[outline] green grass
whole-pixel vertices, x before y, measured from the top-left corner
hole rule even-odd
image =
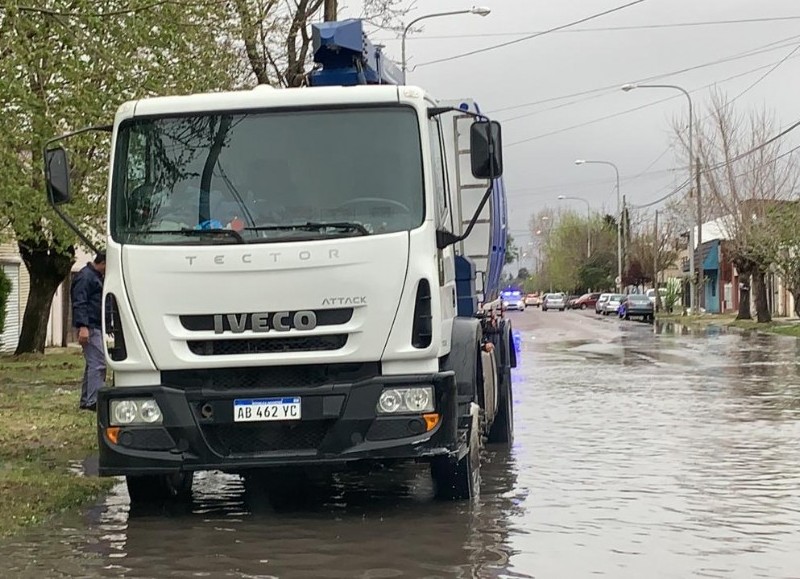
[[[79,410],[80,382],[83,370],[83,360],[78,350],[59,350],[42,356],[0,357],[0,536],[8,536],[31,524],[42,522],[53,514],[84,503],[95,497],[113,484],[112,479],[103,479],[76,474],[69,465],[97,451],[95,413]]]
[[[693,327],[704,327],[712,325],[735,328],[794,337],[800,337],[800,322],[787,322],[782,320],[760,323],[754,320],[736,320],[736,314],[704,314],[683,316],[679,314],[658,314],[657,319],[665,321],[671,321]]]

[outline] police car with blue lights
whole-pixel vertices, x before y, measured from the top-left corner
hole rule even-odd
[[[525,311],[526,306],[522,292],[517,290],[506,290],[501,293],[501,295],[503,302],[503,308],[507,310],[514,310]]]

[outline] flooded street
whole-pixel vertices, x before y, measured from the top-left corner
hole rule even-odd
[[[510,453],[488,448],[483,465],[481,496],[474,504],[435,502],[426,468],[413,467],[363,476],[355,473],[312,485],[313,492],[299,492],[271,502],[247,495],[239,477],[212,473],[197,476],[193,504],[167,511],[131,513],[124,484],[118,484],[108,497],[84,512],[62,517],[0,546],[4,577],[356,577],[368,579],[403,577],[513,577],[568,578],[603,576],[616,578],[673,577],[799,578],[800,570],[800,339],[701,332],[602,318],[591,313],[530,311],[511,314],[522,341],[521,362],[515,373],[516,441]]]

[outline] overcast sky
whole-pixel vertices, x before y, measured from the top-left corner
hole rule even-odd
[[[678,92],[664,89],[641,89],[627,93],[617,89],[568,98],[561,97],[672,72],[764,48],[766,52],[687,72],[671,75],[652,82],[680,85],[691,93],[697,115],[703,113],[712,83],[732,98],[752,84],[800,44],[800,1],[788,0],[651,0],[572,28],[479,54],[431,65],[426,62],[509,41],[625,4],[631,0],[475,0],[474,4],[492,9],[489,16],[463,15],[430,19],[419,24],[423,31],[408,37],[409,84],[419,84],[438,98],[474,97],[486,113],[503,122],[505,169],[513,235],[523,244],[529,241],[528,221],[531,214],[545,207],[559,205],[558,194],[584,197],[597,209],[616,210],[613,168],[600,165],[574,166],[575,158],[613,161],[619,166],[622,180],[621,191],[632,205],[656,200],[686,178],[686,172],[670,149],[672,120],[687,112],[687,99]],[[780,127],[800,118],[800,49],[735,102],[741,111],[766,105],[775,115]],[[420,0],[408,19],[426,14],[470,8],[471,0]],[[680,27],[658,26],[696,22],[772,18],[799,17],[793,20]],[[392,33],[374,34],[387,47],[385,52],[400,62],[400,42]],[[787,149],[800,141],[800,135],[786,138]],[[670,99],[629,113],[624,111],[664,99]],[[625,113],[612,118],[572,128],[616,113]],[[570,201],[576,210],[585,211],[585,204]],[[651,26],[651,28],[614,30],[609,28]],[[525,104],[550,99],[561,99],[529,106]]]

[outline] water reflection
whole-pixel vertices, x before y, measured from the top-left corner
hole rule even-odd
[[[95,508],[0,546],[6,577],[352,577],[567,578],[600,575],[617,578],[668,577],[800,578],[800,383],[798,365],[800,342],[773,336],[749,336],[723,331],[716,334],[677,326],[600,322],[596,340],[565,332],[565,341],[537,342],[522,329],[521,354],[526,360],[515,373],[516,440],[511,452],[488,451],[483,470],[482,496],[473,504],[435,502],[425,467],[362,473],[351,472],[297,485],[285,496],[250,494],[239,477],[215,473],[198,476],[194,500],[187,508],[130,511],[123,484]]]
[[[303,494],[289,493],[285,496],[256,496],[247,492],[240,476],[211,473],[197,474],[193,502],[183,506],[162,506],[131,511],[123,483],[117,486],[104,502],[87,513],[89,536],[67,525],[56,539],[50,532],[33,532],[23,539],[0,548],[0,557],[12,563],[9,570],[19,577],[42,577],[56,569],[65,577],[420,577],[495,577],[508,567],[512,552],[508,546],[509,518],[520,511],[514,500],[516,469],[511,454],[490,449],[486,454],[481,496],[475,503],[451,503],[435,501],[427,469],[421,466],[375,472],[365,478],[359,473],[334,475],[333,479],[303,485]],[[49,547],[39,552],[42,543]]]

